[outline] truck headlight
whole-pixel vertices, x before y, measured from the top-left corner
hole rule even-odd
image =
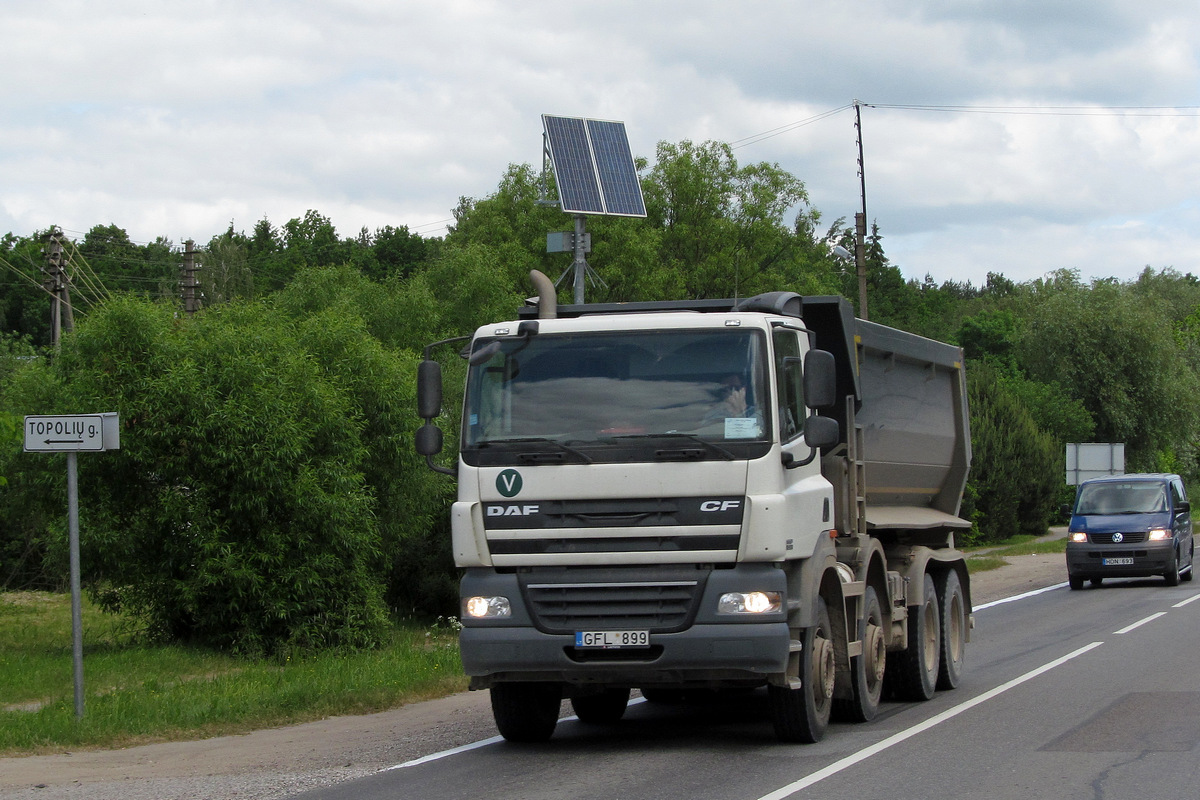
[[[1163,541],[1171,538],[1171,531],[1164,529],[1151,529],[1148,533],[1148,539],[1151,541]]]
[[[777,612],[782,609],[782,594],[778,592],[773,592],[751,591],[753,592],[732,592],[723,594],[718,600],[718,614],[763,614]]]
[[[476,596],[464,599],[462,604],[464,616],[477,619],[511,617],[511,602],[504,596]]]

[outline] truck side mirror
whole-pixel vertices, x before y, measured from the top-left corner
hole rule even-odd
[[[430,422],[419,427],[416,433],[416,452],[422,456],[430,457],[441,452],[443,445],[443,435],[441,430]]]
[[[805,442],[814,449],[822,449],[830,447],[838,443],[840,438],[839,422],[831,418],[811,415],[805,419],[804,428],[804,434]]]
[[[836,367],[833,353],[821,350],[811,350],[805,355],[804,366],[803,387],[806,405],[811,409],[829,408],[836,403]]]
[[[422,419],[431,420],[440,415],[442,402],[442,372],[440,363],[430,360],[424,360],[418,365],[417,380],[417,394],[418,414]]]

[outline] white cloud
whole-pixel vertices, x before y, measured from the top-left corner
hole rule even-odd
[[[248,231],[263,216],[278,225],[313,208],[332,218],[343,236],[389,223],[437,233],[460,197],[493,192],[508,162],[541,162],[541,112],[626,120],[635,154],[652,157],[657,140],[736,141],[814,117],[857,98],[880,107],[863,109],[869,217],[880,225],[888,255],[909,275],[982,282],[989,270],[1022,280],[1062,267],[1128,279],[1148,264],[1200,273],[1200,229],[1195,224],[1200,146],[1197,118],[1105,113],[1099,116],[911,111],[886,107],[909,103],[1007,107],[1200,106],[1200,9],[1168,0],[992,3],[942,0],[767,2],[558,3],[457,0],[435,4],[350,0],[212,0],[176,6],[133,0],[91,4],[61,0],[11,0],[6,6],[6,47],[0,51],[0,176],[0,230],[26,235],[55,222],[73,231],[115,222],[136,240],[206,238],[233,224]],[[850,110],[737,148],[739,161],[775,161],[804,180],[825,222],[854,215],[859,203],[853,120]]]

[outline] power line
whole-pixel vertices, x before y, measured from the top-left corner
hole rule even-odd
[[[730,142],[731,149],[737,149],[758,143],[767,139],[772,138],[825,119],[852,108],[854,104],[846,104],[839,107],[825,111],[813,116],[760,133]]]
[[[862,103],[871,108],[931,112],[1045,116],[1131,116],[1154,117],[1200,117],[1200,106],[1016,106],[905,104]]]

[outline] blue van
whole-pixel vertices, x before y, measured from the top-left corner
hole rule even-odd
[[[1081,589],[1086,579],[1098,587],[1106,577],[1141,577],[1162,575],[1169,586],[1177,586],[1180,580],[1191,581],[1193,574],[1194,542],[1189,502],[1180,476],[1172,474],[1127,474],[1086,480],[1078,487],[1069,527],[1066,556],[1070,589]]]

